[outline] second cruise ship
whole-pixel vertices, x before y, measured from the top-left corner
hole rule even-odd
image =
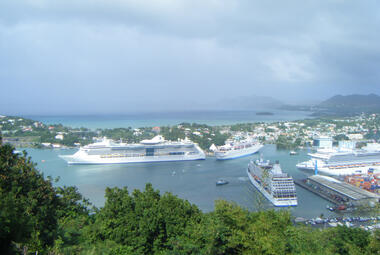
[[[368,170],[370,169],[375,172],[380,172],[380,144],[369,144],[365,147],[361,149],[341,149],[337,148],[329,149],[320,149],[313,153],[309,153],[310,160],[297,164],[297,168],[314,171],[317,168],[319,172],[329,175],[342,175],[363,174],[367,174]]]
[[[198,144],[192,142],[186,139],[179,142],[167,141],[161,136],[157,136],[149,140],[143,140],[137,144],[117,143],[104,137],[102,141],[81,147],[74,155],[60,155],[64,159],[70,164],[120,164],[127,163],[150,162],[175,161],[196,160],[201,160],[205,159],[205,154]]]
[[[237,158],[247,156],[255,153],[259,151],[263,146],[263,145],[256,141],[255,140],[245,139],[246,140],[238,141],[227,141],[225,145],[217,147],[217,148],[214,153],[217,160],[224,160]]]

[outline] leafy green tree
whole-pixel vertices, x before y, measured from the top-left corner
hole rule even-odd
[[[179,139],[183,139],[186,137],[184,131],[175,126],[173,127],[161,127],[160,130],[160,134],[164,136],[166,140],[176,141]]]
[[[332,138],[336,141],[340,141],[349,140],[349,138],[344,134],[340,134],[335,136]]]
[[[293,142],[291,137],[283,135],[279,135],[276,141],[276,148],[279,149],[292,149],[297,147],[298,143],[295,143]]]
[[[25,200],[21,201],[17,199],[16,195],[9,192],[5,192],[1,187],[0,190],[0,204],[1,208],[0,215],[0,249],[3,253],[7,254],[11,254],[16,252],[13,242],[20,243],[25,243],[28,241],[33,230],[33,227],[23,209],[27,205]]]
[[[338,226],[338,227],[325,230],[324,233],[324,240],[327,245],[327,250],[334,254],[364,254],[370,242],[370,233],[366,231],[359,228],[351,228]]]
[[[370,254],[380,254],[380,230],[378,229],[374,231],[370,238],[370,240],[369,244],[367,248],[367,253]]]
[[[294,143],[294,146],[297,147],[301,146],[302,142],[302,139],[298,137],[298,139],[297,137]]]
[[[106,195],[107,201],[97,216],[96,223],[100,225],[98,240],[111,240],[122,245],[128,250],[133,251],[137,254],[153,254],[168,249],[172,249],[172,244],[177,237],[182,235],[184,230],[189,222],[197,220],[201,213],[197,207],[168,193],[161,196],[158,191],[154,190],[150,184],[147,184],[144,193],[136,189],[131,196],[126,188],[120,189],[121,188],[106,189]]]
[[[59,204],[57,208],[58,222],[58,237],[55,243],[55,249],[58,251],[62,251],[62,248],[79,245],[87,241],[85,228],[88,228],[94,221],[94,217],[90,216],[90,213],[96,212],[96,208],[90,209],[91,205],[88,200],[83,198],[81,194],[78,192],[77,188],[72,186],[68,187],[64,186],[65,187],[57,187],[56,192],[60,199]]]
[[[288,250],[293,251],[289,247],[287,239],[287,233],[294,228],[291,223],[289,212],[278,212],[272,211],[250,212],[235,204],[224,201],[217,201],[215,205],[215,210],[203,217],[199,224],[188,225],[187,229],[174,248],[175,254],[286,254]]]
[[[21,156],[17,154],[13,153],[14,148],[8,145],[0,146],[0,200],[1,208],[0,234],[1,238],[0,243],[0,250],[10,252],[13,248],[13,243],[18,243],[24,246],[28,246],[32,250],[43,251],[54,242],[56,235],[58,214],[57,216],[57,208],[59,204],[59,200],[52,185],[50,180],[45,180],[42,175],[35,169],[35,165],[25,153]]]

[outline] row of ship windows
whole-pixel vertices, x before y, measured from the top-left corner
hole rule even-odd
[[[290,190],[281,192],[276,191],[272,191],[273,194],[296,194],[296,191],[294,190]]]
[[[280,191],[276,190],[271,192],[273,192],[273,194],[292,194],[297,192],[294,190],[284,190]]]
[[[170,152],[168,153],[155,153],[152,155],[147,155],[143,153],[139,154],[135,153],[129,154],[114,154],[102,155],[99,157],[104,158],[114,158],[131,157],[137,157],[154,156],[166,156],[179,155],[183,155],[186,153],[184,152]],[[194,152],[190,152],[189,155],[194,154]]]
[[[283,192],[274,191],[273,194],[293,194],[297,193],[293,190],[288,190],[290,191],[281,191]]]
[[[220,151],[222,152],[229,151],[233,149],[240,149],[249,148],[253,146],[253,145],[243,145],[239,146],[236,146],[232,148],[221,148]]]
[[[274,198],[279,199],[283,198],[292,199],[296,199],[296,195],[292,196],[273,196]]]
[[[283,187],[279,188],[273,188],[271,189],[275,192],[279,192],[286,191],[286,192],[291,191],[293,191],[297,190],[293,187],[287,187],[285,188]]]
[[[329,166],[330,169],[334,169],[347,168],[365,167],[369,165],[367,164],[356,164],[352,165],[345,165],[333,166]],[[372,165],[380,165],[380,163],[372,163]]]
[[[272,183],[279,184],[293,184],[293,181],[276,181]]]
[[[283,189],[295,188],[295,186],[293,185],[272,185],[272,188],[280,189],[285,188]]]
[[[283,188],[287,187],[294,187],[294,184],[282,184],[278,185],[277,183],[277,185],[275,184],[271,186],[274,187],[278,188],[285,187]]]

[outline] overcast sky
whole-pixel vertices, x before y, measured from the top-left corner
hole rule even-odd
[[[176,110],[201,108],[214,101],[249,95],[270,96],[288,103],[318,102],[335,94],[380,93],[380,1],[351,0],[317,1],[194,0],[0,0],[0,113],[16,114],[101,113],[118,113],[139,111]]]

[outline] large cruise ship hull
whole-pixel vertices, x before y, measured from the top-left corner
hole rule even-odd
[[[268,199],[274,206],[279,207],[284,207],[297,206],[298,204],[297,200],[280,200],[276,199],[267,192],[252,176],[248,169],[247,170],[247,174],[249,178],[251,183]]]
[[[202,160],[206,159],[204,154],[196,154],[194,155],[182,155],[160,156],[153,156],[131,157],[104,158],[98,155],[88,155],[77,157],[74,155],[69,155],[65,156],[65,155],[59,156],[68,162],[68,164],[116,164],[139,163],[158,162],[181,161]]]
[[[217,160],[226,160],[238,158],[248,156],[256,153],[264,146],[260,144],[259,145],[255,145],[251,147],[238,150],[233,150],[225,152],[215,152],[215,156]]]
[[[110,140],[105,138],[102,141],[82,147],[73,155],[63,155],[60,157],[67,161],[68,164],[119,164],[136,163],[159,162],[178,161],[201,160],[205,159],[205,154],[201,148],[196,144],[187,141],[179,142],[171,142],[165,141],[162,136],[157,136],[150,140],[144,140],[139,144],[132,144],[114,143]]]
[[[307,161],[300,163],[296,165],[298,169],[310,170],[314,172],[317,167],[318,172],[329,175],[333,175],[337,176],[342,175],[363,174],[367,174],[368,170],[371,169],[378,171],[380,170],[380,144],[372,144],[360,149],[353,149],[345,150],[337,148],[333,149],[327,150],[320,149],[313,153],[308,154],[311,158]]]
[[[353,165],[349,167],[345,166],[336,167],[330,167],[326,166],[323,164],[318,162],[317,164],[317,168],[318,172],[328,175],[337,176],[345,175],[362,174],[367,174],[369,169],[371,168],[380,171],[380,167],[379,165],[369,164],[362,166],[357,166]],[[314,162],[310,161],[305,161],[307,162],[303,162],[296,165],[297,168],[303,170],[315,171],[315,166]]]

